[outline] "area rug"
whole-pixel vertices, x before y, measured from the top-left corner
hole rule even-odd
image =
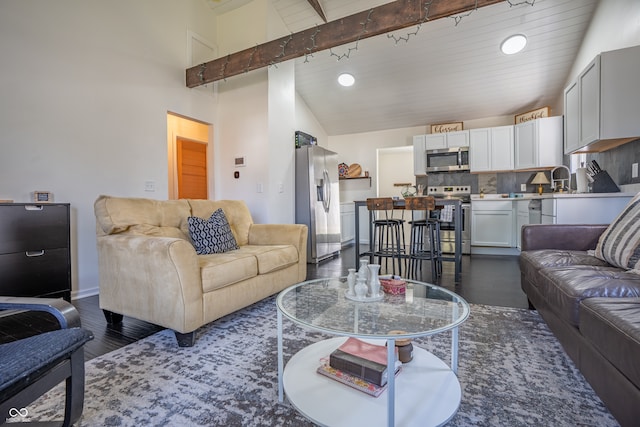
[[[77,426],[309,426],[313,425],[288,404],[277,403],[276,299],[272,297],[212,323],[198,331],[196,345],[191,348],[179,348],[172,332],[167,330],[87,362],[85,405],[83,415]],[[460,328],[458,376],[462,387],[462,402],[456,415],[447,426],[618,426],[616,422],[570,360],[538,314],[534,311],[471,304],[471,316]],[[285,360],[307,345],[329,336],[304,329],[284,319]],[[30,420],[49,420],[62,413],[63,389],[58,387],[28,408]],[[448,362],[450,357],[450,333],[444,333],[414,342]]]

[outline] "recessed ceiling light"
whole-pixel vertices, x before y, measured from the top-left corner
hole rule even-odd
[[[509,37],[503,41],[500,47],[503,53],[509,55],[517,53],[521,51],[525,47],[527,43],[527,39],[524,35],[520,34],[516,34]]]
[[[355,83],[355,79],[353,75],[347,73],[343,73],[338,76],[338,81],[340,85],[347,87],[351,86]]]

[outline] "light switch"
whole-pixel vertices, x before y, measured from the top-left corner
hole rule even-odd
[[[638,163],[633,163],[632,166],[632,178],[637,178],[638,176]]]

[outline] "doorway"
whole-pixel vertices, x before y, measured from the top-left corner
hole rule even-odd
[[[402,147],[381,148],[377,150],[377,197],[402,197],[403,184],[409,184],[413,186],[415,183],[415,177],[413,171],[413,146],[400,146]]]
[[[205,123],[171,113],[167,114],[168,155],[169,199],[189,198],[194,199],[206,199],[210,197],[209,190],[210,186],[209,179],[210,151],[209,143],[212,128],[210,124]]]

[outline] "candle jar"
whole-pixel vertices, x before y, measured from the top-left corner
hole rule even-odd
[[[413,358],[413,346],[410,338],[403,338],[395,340],[395,346],[398,352],[398,360],[403,363],[409,363]],[[390,331],[390,334],[405,334],[405,331]]]

